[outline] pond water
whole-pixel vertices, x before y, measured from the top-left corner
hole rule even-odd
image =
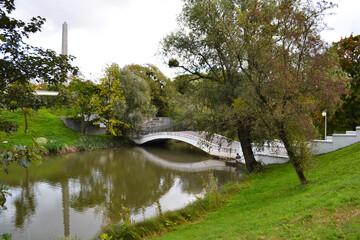
[[[159,201],[163,212],[178,209],[183,207],[203,194],[203,182],[200,175],[208,182],[211,173],[214,177],[219,187],[228,181],[238,181],[242,176],[234,168],[226,167],[223,162],[212,160],[205,154],[193,151],[152,147],[136,147],[85,152],[45,157],[42,164],[37,166],[33,165],[27,170],[17,166],[10,166],[9,175],[0,172],[0,183],[5,183],[10,186],[12,197],[7,197],[6,210],[0,210],[0,233],[12,233],[14,239],[56,239],[66,235],[78,239],[93,239],[101,231],[101,227],[108,223],[121,221],[126,213],[130,211],[132,220],[139,221],[157,214]]]

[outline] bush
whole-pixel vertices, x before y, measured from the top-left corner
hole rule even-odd
[[[48,140],[46,138],[42,137],[39,137],[35,139],[36,143],[40,145],[41,146],[45,146]]]
[[[45,148],[48,149],[49,152],[52,153],[57,153],[63,146],[62,144],[58,144],[55,142],[48,142],[45,144]]]

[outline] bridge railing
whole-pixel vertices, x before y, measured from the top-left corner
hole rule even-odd
[[[194,129],[190,129],[189,126],[181,125],[177,125],[175,126],[160,126],[149,128],[143,129],[139,134],[140,136],[144,135],[153,134],[151,133],[166,132],[170,132],[187,131],[192,130]]]

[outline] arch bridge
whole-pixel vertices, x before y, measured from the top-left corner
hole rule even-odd
[[[204,132],[186,131],[164,131],[160,132],[149,133],[144,135],[140,135],[138,138],[134,139],[134,142],[139,145],[156,140],[160,140],[171,139],[181,141],[189,144],[196,147],[213,156],[221,158],[235,158],[237,152],[242,156],[241,160],[244,162],[244,160],[240,143],[237,141],[228,141],[226,137],[216,134],[213,135],[210,139],[206,137],[208,135]],[[288,159],[286,155],[286,151],[280,144],[276,145],[266,146],[260,150],[254,147],[253,149],[255,156],[255,158],[265,164],[282,163],[286,162]]]

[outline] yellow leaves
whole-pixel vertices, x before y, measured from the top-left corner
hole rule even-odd
[[[122,128],[124,127],[124,123],[121,121],[116,119],[119,114],[116,110],[120,104],[120,102],[124,101],[125,99],[121,86],[120,77],[121,73],[118,65],[113,63],[113,64],[107,66],[105,70],[105,77],[101,79],[100,89],[100,93],[93,100],[92,98],[92,102],[97,108],[97,113],[100,117],[100,122],[106,123],[107,130],[111,135],[116,136],[122,136]]]
[[[235,111],[239,113],[247,110],[249,106],[248,105],[242,98],[238,98],[234,100],[233,106],[235,110]]]
[[[118,136],[114,128],[113,128],[109,126],[108,131],[109,129],[110,134],[114,136]]]

